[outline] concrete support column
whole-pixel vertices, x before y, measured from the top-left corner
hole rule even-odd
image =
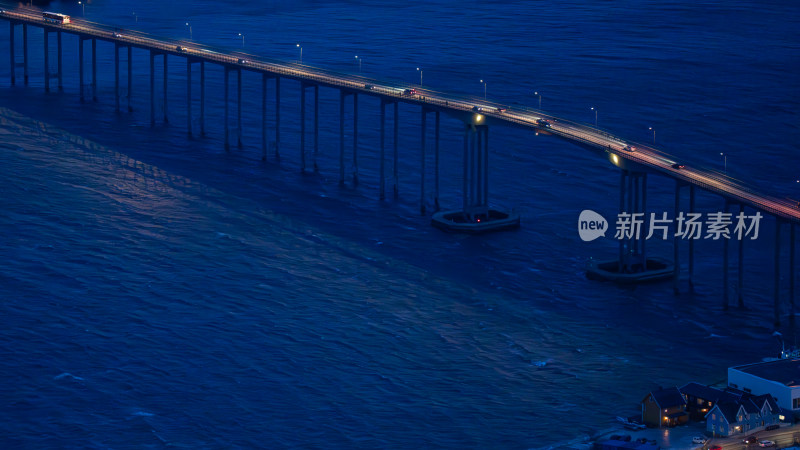
[[[385,197],[385,127],[386,105],[386,101],[381,97],[380,110],[380,137],[379,160],[379,174],[380,178],[379,187],[379,199],[384,201]]]
[[[191,59],[187,58],[187,132],[189,137],[193,136],[192,129],[192,63]]]
[[[688,248],[689,246],[689,250],[688,273],[689,271],[688,280],[690,289],[693,290],[694,270],[694,239],[689,239]],[[693,213],[695,210],[695,189],[694,185],[689,185],[689,212]]]
[[[774,321],[775,327],[780,327],[780,245],[781,241],[780,234],[782,225],[780,219],[776,218],[775,243],[774,275]]]
[[[28,41],[27,24],[22,24],[23,34],[23,68],[24,84],[28,86],[29,78],[29,70],[28,47]],[[12,41],[12,48],[13,46],[13,39]],[[12,56],[13,58],[13,51]]]
[[[96,43],[97,43],[96,39],[91,39],[92,47],[92,97],[94,102],[97,102],[97,60]]]
[[[79,65],[79,71],[80,101],[83,102],[85,101],[84,85],[85,85],[84,68],[84,39],[80,36],[78,37],[79,45],[79,55],[78,59]]]
[[[648,176],[646,172],[641,177],[641,212],[644,214],[643,219],[643,228],[644,226],[643,236],[640,240],[641,244],[641,252],[642,270],[646,272],[647,270],[647,255],[646,246],[647,240],[645,234],[649,228],[649,219],[647,211],[647,182]]]
[[[427,120],[427,111],[423,106],[422,110],[421,121],[420,163],[420,213],[424,215],[425,213],[425,185],[426,163],[426,142]]]
[[[393,178],[394,186],[393,184],[394,197],[397,198],[399,193],[399,175],[398,162],[399,132],[399,102],[394,102],[394,108],[393,149]]]
[[[305,160],[305,124],[306,120],[305,115],[306,93],[306,88],[305,83],[301,82],[300,105],[300,152],[301,168],[301,172],[305,172],[306,165]]]
[[[200,65],[200,133],[201,137],[205,137],[205,62],[201,60]]]
[[[119,49],[119,45],[116,41],[114,44],[115,77],[115,109],[118,113],[120,110],[120,70]]]
[[[489,136],[488,137],[489,130],[488,126],[483,126],[483,137],[484,141],[483,152],[483,161],[482,165],[483,175],[483,187],[482,204],[485,208],[488,221],[488,212],[489,174]]]
[[[744,239],[739,239],[738,246],[738,271],[737,278],[738,286],[737,293],[738,301],[738,305],[741,309],[744,307],[743,292],[743,286],[744,274],[743,265],[744,259],[743,257]],[[740,214],[744,214],[744,204],[740,204],[740,209],[739,207]]]
[[[43,35],[44,39],[44,74],[45,92],[50,92],[50,81],[49,58],[49,32],[45,27]]]
[[[132,104],[132,88],[133,84],[132,67],[132,46],[128,45],[127,48],[127,82],[128,86],[127,97],[127,103],[128,111],[131,112],[133,111]]]
[[[795,265],[796,251],[795,230],[796,226],[793,224],[789,224],[790,228],[789,265],[789,289],[790,311],[790,324],[794,329],[795,321],[795,285],[797,274]]]
[[[243,129],[242,120],[242,71],[240,67],[237,71],[237,143],[239,148],[242,148],[242,133]]]
[[[151,49],[150,54],[150,106],[151,126],[155,126],[155,55]]]
[[[344,91],[340,91],[339,118],[340,118],[339,125],[339,136],[340,140],[339,157],[339,184],[344,185],[345,176],[344,159],[344,113],[344,104],[346,95]]]
[[[9,48],[10,63],[11,81],[11,85],[15,85],[16,78],[15,55],[15,44],[14,40],[15,36],[15,31],[14,29],[15,25],[13,21],[9,21],[9,27],[10,31],[9,40],[10,45]],[[25,33],[27,31],[23,23],[23,29]]]
[[[627,170],[620,170],[620,192],[619,211],[620,213],[625,212],[626,184]],[[625,246],[626,241],[623,237],[623,239],[619,239],[619,260],[618,273],[623,273],[624,268],[625,252],[626,251]]]
[[[469,203],[469,180],[470,176],[469,169],[470,164],[468,164],[470,157],[470,138],[472,131],[472,125],[466,124],[465,126],[463,152],[463,177],[462,175],[463,183],[462,187],[463,199],[463,211],[466,213]]]
[[[281,93],[280,84],[280,77],[276,77],[275,80],[275,142],[275,154],[276,160],[280,160],[280,91]]]
[[[723,238],[723,300],[723,308],[727,310],[729,306],[729,239]],[[728,213],[730,209],[730,203],[726,198],[725,203],[724,212]]]
[[[62,56],[63,52],[62,43],[62,32],[58,30],[57,35],[57,54],[58,88],[59,91],[63,91],[63,80],[62,61],[63,57]]]
[[[224,147],[226,152],[230,152],[229,135],[229,72],[230,68],[226,67],[224,69]]]
[[[673,262],[674,266],[673,279],[673,290],[676,296],[680,293],[679,282],[680,270],[679,247],[679,238],[677,233],[673,233]],[[674,217],[678,217],[680,210],[680,193],[681,185],[680,181],[676,180],[674,206]]]
[[[435,141],[434,145],[435,157],[434,180],[434,205],[435,211],[439,211],[440,207],[439,202],[439,185],[440,163],[439,141],[440,133],[440,111],[435,111]]]
[[[354,186],[358,186],[358,93],[354,92],[353,95],[353,162],[353,180]]]
[[[262,117],[261,121],[262,135],[262,161],[266,161],[267,157],[268,138],[267,137],[267,102],[268,86],[267,88],[268,77],[265,72],[262,76]]]
[[[313,163],[314,171],[318,172],[319,168],[318,166],[317,159],[319,151],[319,85],[315,85],[314,88],[314,146]]]
[[[168,54],[164,52],[163,57],[163,119],[164,123],[168,123],[168,60]]]

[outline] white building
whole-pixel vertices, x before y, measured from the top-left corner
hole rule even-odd
[[[800,412],[800,359],[783,359],[774,361],[749,364],[728,368],[728,386],[755,395],[769,394],[774,398],[780,408]]]

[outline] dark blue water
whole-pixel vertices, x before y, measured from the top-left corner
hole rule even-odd
[[[148,54],[134,51],[134,113],[114,113],[112,46],[99,42],[99,103],[78,103],[77,38],[65,36],[65,93],[43,94],[42,32],[32,29],[30,87],[8,86],[8,31],[0,32],[0,218],[0,300],[1,439],[3,448],[410,448],[524,448],[548,446],[610,427],[616,415],[634,414],[644,393],[653,387],[724,380],[727,366],[772,356],[778,348],[772,327],[774,221],[764,221],[760,238],[745,247],[747,273],[743,293],[748,309],[722,310],[721,243],[702,241],[697,244],[696,292],[673,296],[670,284],[623,288],[586,280],[582,271],[588,257],[611,257],[617,249],[612,241],[580,242],[575,225],[579,211],[590,208],[612,218],[616,213],[618,176],[612,166],[580,147],[513,129],[491,129],[491,203],[523,214],[521,231],[474,237],[442,234],[419,214],[419,110],[401,105],[399,198],[378,201],[378,100],[360,99],[359,185],[338,186],[338,93],[321,89],[320,173],[299,174],[298,85],[284,80],[280,162],[260,162],[259,78],[245,73],[244,148],[222,151],[222,69],[208,68],[208,139],[186,139],[184,60],[170,59],[169,124],[149,128]],[[777,196],[800,197],[800,78],[800,7],[782,2],[429,2],[396,6],[390,2],[177,2],[93,2],[86,5],[86,19],[174,38],[187,38],[189,21],[195,41],[241,50],[257,55],[295,61],[303,45],[303,63],[358,73],[357,54],[365,76],[417,83],[421,67],[427,88],[481,97],[484,78],[490,100],[536,106],[539,91],[545,111],[590,123],[597,107],[599,126],[632,140],[651,143],[654,126],[657,146],[691,164],[722,170],[726,152],[728,173]],[[443,116],[441,204],[459,206],[461,124]],[[674,181],[651,177],[649,204],[654,211],[672,210]],[[787,241],[783,241],[782,315],[788,310]],[[723,200],[703,193],[697,204],[706,211],[720,211]],[[81,7],[57,1],[48,8],[80,16]],[[670,257],[671,246],[651,240],[652,252]],[[428,173],[425,203],[433,208],[432,173]],[[354,171],[348,144],[347,174]]]

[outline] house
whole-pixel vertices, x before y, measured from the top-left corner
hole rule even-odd
[[[745,394],[737,401],[723,401],[714,405],[706,416],[707,430],[715,436],[729,436],[739,434],[747,434],[762,429],[767,426],[780,423],[780,409],[774,399],[769,395],[754,396]]]
[[[742,391],[756,395],[768,394],[772,396],[780,408],[800,413],[800,359],[781,359],[773,361],[750,364],[728,368],[728,386]]]
[[[661,389],[650,392],[641,402],[642,408],[642,420],[648,427],[670,427],[686,423],[689,417],[686,411],[686,401],[680,391],[676,386],[671,388]]]
[[[695,382],[691,382],[680,388],[680,391],[686,400],[687,407],[686,410],[691,421],[702,421],[714,405],[721,402],[735,402],[739,400],[742,395],[731,392],[718,389],[704,385]]]

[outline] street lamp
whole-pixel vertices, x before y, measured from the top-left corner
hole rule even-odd
[[[190,36],[190,40],[193,40],[192,33],[192,27],[189,22],[186,22],[185,24],[189,29]]]
[[[541,110],[541,94],[538,93],[538,91],[533,93],[535,94],[534,95],[538,96],[538,109]]]
[[[649,130],[652,130],[653,134],[653,144],[655,144],[655,129],[653,127],[649,127]]]
[[[481,78],[480,83],[482,83],[484,86],[484,98],[486,101],[487,95],[487,89],[486,87],[487,83],[483,80]]]
[[[359,58],[357,54],[355,57],[355,58],[358,62],[359,66],[359,73],[361,73],[362,69],[362,58]]]
[[[417,67],[416,70],[420,72],[420,86],[422,86],[423,82],[423,70],[419,67]]]
[[[723,156],[724,160],[724,170],[727,175],[727,154],[721,152],[720,155]]]
[[[242,44],[242,48],[244,48],[245,42],[245,38],[244,34],[240,33],[238,33],[238,36],[241,37]]]
[[[85,17],[85,3],[84,3],[81,1],[79,1],[78,4],[82,6],[82,16]]]
[[[303,59],[302,55],[303,53],[303,49],[301,45],[300,44],[296,44],[296,47],[299,48],[299,63],[302,64],[302,59]]]
[[[594,107],[589,108],[595,112],[595,127],[597,127],[598,121],[598,110]]]
[[[132,13],[133,17],[134,15],[135,21],[136,22],[138,23],[138,17],[136,13],[135,12],[134,10]]]

